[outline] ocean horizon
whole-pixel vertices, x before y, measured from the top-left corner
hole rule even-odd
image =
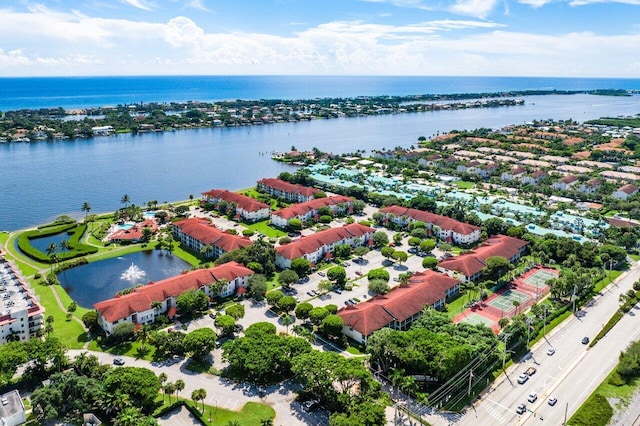
[[[640,79],[616,78],[507,77],[409,76],[101,76],[79,77],[0,77],[0,111],[47,108],[77,109],[152,102],[163,103],[196,101],[209,102],[240,99],[244,100],[281,99],[285,100],[327,98],[343,98],[363,96],[481,93],[533,90],[584,90],[607,89],[640,90]]]

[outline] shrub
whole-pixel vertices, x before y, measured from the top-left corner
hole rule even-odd
[[[242,231],[243,236],[250,237],[254,235],[254,231],[250,229],[246,229]]]
[[[582,426],[603,426],[607,425],[613,415],[613,409],[605,397],[599,394],[595,393],[587,399],[585,403],[567,423],[571,425]]]

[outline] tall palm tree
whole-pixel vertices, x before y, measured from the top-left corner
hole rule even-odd
[[[60,241],[60,248],[64,250],[70,250],[71,248],[71,246],[68,240],[64,240]]]
[[[176,394],[176,400],[180,399],[179,398],[179,394],[185,387],[185,383],[183,380],[179,379],[175,382]]]
[[[201,401],[202,401],[202,411],[204,414],[204,399],[206,398],[207,394],[206,390],[204,388],[201,388],[194,390],[191,395],[191,397],[194,402]]]
[[[128,194],[126,194],[122,196],[121,201],[122,204],[125,204],[125,208],[128,207],[128,206],[130,202],[130,198]]]
[[[84,202],[81,207],[81,211],[85,212],[85,216],[84,220],[86,223],[86,219],[89,212],[91,211],[92,207],[88,202]]]
[[[165,394],[169,396],[169,402],[171,405],[171,397],[175,391],[176,388],[174,383],[170,382],[169,382],[164,385],[163,389],[165,393]]]
[[[58,248],[57,244],[54,242],[52,242],[47,246],[46,251],[47,254],[50,258],[50,263],[51,267],[50,271],[52,272],[53,260],[53,256],[57,250]]]
[[[282,325],[284,325],[286,329],[286,334],[288,334],[288,330],[289,326],[293,324],[293,319],[290,315],[286,314],[282,317],[281,323],[282,321]]]
[[[161,310],[163,306],[162,302],[158,301],[154,301],[151,303],[151,307],[156,315],[157,316]]]

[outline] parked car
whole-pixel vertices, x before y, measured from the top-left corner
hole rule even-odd
[[[320,271],[318,273],[319,276],[325,277],[326,275],[324,272]]]
[[[209,312],[209,317],[212,319],[216,319],[217,315],[216,313],[211,312],[210,314]]]
[[[332,291],[337,294],[341,294],[342,292],[343,291],[339,288],[337,287],[332,290]]]
[[[345,262],[342,263],[343,268],[344,267],[348,267],[349,265],[349,263],[345,261]]]
[[[534,392],[533,392],[529,394],[527,399],[530,403],[534,403],[537,399],[537,394]]]
[[[546,352],[547,355],[550,356],[554,355],[555,353],[555,349],[553,348],[549,348]]]
[[[113,359],[113,364],[116,365],[121,366],[125,364],[125,363],[124,359],[120,357],[117,357]]]
[[[589,343],[590,340],[588,336],[587,338],[586,336],[582,338],[581,343],[585,345]]]
[[[309,401],[304,401],[302,404],[304,411],[309,412],[313,411],[315,409],[319,406],[319,402],[315,400],[307,400]]]
[[[557,402],[557,398],[553,396],[552,396],[548,399],[548,403],[550,406],[554,406]]]
[[[516,413],[519,414],[524,414],[526,411],[526,405],[524,404],[519,404],[517,408],[516,409]]]

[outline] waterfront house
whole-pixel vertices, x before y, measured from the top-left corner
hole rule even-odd
[[[125,229],[118,229],[107,237],[110,242],[119,244],[126,243],[137,243],[141,242],[144,236],[144,230],[145,228],[150,230],[152,234],[156,233],[159,227],[158,222],[154,219],[148,219],[142,222],[134,224],[131,228]]]
[[[302,237],[288,244],[277,247],[276,252],[275,265],[283,269],[288,269],[294,259],[303,258],[307,260],[312,264],[316,264],[322,260],[326,259],[330,259],[335,247],[342,245],[348,245],[353,248],[358,246],[369,245],[375,229],[361,224],[353,223],[342,227],[332,228]]]
[[[386,327],[396,330],[407,330],[427,306],[439,309],[444,307],[446,300],[456,295],[459,291],[460,281],[444,274],[429,270],[414,274],[409,280],[407,284],[396,287],[387,294],[383,295],[378,295],[367,301],[352,305],[338,311],[338,315],[344,320],[343,334],[362,344],[366,344],[368,338],[376,331]]]
[[[353,199],[346,196],[338,195],[319,198],[302,203],[294,204],[286,208],[276,211],[271,214],[271,224],[280,228],[286,228],[290,220],[295,218],[304,223],[313,218],[316,219],[319,214],[319,208],[326,207],[334,214],[340,214],[349,211],[352,207]]]
[[[313,188],[295,184],[276,178],[263,178],[257,182],[257,188],[268,193],[271,196],[284,198],[286,201],[298,203],[310,201],[319,190]]]
[[[517,261],[523,254],[528,242],[516,238],[503,235],[495,235],[486,240],[482,245],[461,255],[443,260],[438,263],[438,270],[465,281],[475,281],[479,279],[483,270],[486,266],[486,260],[490,257],[498,256],[506,258],[511,263]]]
[[[510,170],[502,173],[501,176],[501,180],[506,181],[511,181],[519,179],[522,176],[526,173],[526,169],[516,166]]]
[[[428,212],[394,205],[380,209],[379,212],[385,215],[385,222],[391,221],[396,224],[402,226],[406,226],[412,222],[418,221],[426,224],[428,232],[442,240],[450,243],[459,244],[472,244],[480,239],[481,231],[480,227],[466,223],[458,221],[449,217]]]
[[[535,185],[537,184],[543,179],[547,176],[547,172],[539,170],[530,174],[526,174],[520,177],[520,180],[522,184],[527,185],[527,184],[531,185]]]
[[[253,198],[231,191],[220,189],[214,189],[202,193],[202,202],[206,204],[211,204],[215,207],[223,201],[235,207],[235,219],[241,219],[251,223],[269,218],[270,210],[270,206],[264,203],[258,201]]]
[[[594,194],[601,187],[601,183],[599,179],[595,178],[592,179],[587,181],[579,186],[578,191],[579,191],[585,194]]]
[[[38,302],[32,291],[14,266],[4,256],[0,251],[0,345],[12,341],[25,341],[38,336],[39,330],[43,327],[45,310]]]
[[[223,254],[236,249],[247,247],[253,243],[248,237],[240,236],[225,232],[215,227],[208,219],[200,218],[189,218],[173,223],[173,233],[176,239],[193,251],[204,254],[208,258],[217,258]]]
[[[165,314],[171,318],[177,314],[176,305],[178,296],[188,291],[195,290],[203,291],[209,298],[222,297],[245,292],[248,285],[247,278],[255,272],[236,262],[232,261],[212,268],[193,270],[156,282],[152,282],[136,288],[130,293],[96,303],[94,307],[98,313],[98,323],[107,335],[111,334],[116,325],[125,322],[136,324],[152,324],[160,314]],[[217,284],[222,282],[222,287],[216,292]]]
[[[622,186],[612,193],[612,197],[621,200],[625,200],[633,196],[638,193],[639,188],[632,184],[627,184]]]
[[[572,175],[566,175],[552,185],[554,189],[563,191],[567,190],[577,183],[578,182],[578,178],[576,176]]]

